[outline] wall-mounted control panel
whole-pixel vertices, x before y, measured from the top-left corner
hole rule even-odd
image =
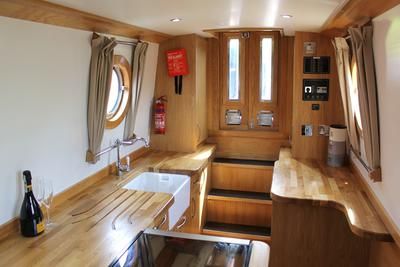
[[[304,57],[303,60],[303,70],[304,74],[329,74],[330,72],[330,57],[328,56],[313,57],[309,56],[311,57]]]
[[[303,101],[328,101],[329,95],[329,79],[303,79]]]

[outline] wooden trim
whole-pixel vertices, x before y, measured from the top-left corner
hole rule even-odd
[[[273,171],[274,166],[266,166],[258,165],[244,164],[228,163],[218,162],[214,162],[213,161],[212,166],[223,166],[231,168],[241,168],[254,169],[269,170]]]
[[[78,194],[91,186],[99,181],[110,177],[110,175],[116,171],[115,163],[112,163],[99,171],[93,174],[68,188],[54,196],[53,203],[53,208],[59,206],[72,197]],[[1,240],[8,236],[8,235],[19,231],[19,216],[10,220],[4,224],[0,226],[0,240]],[[131,161],[136,160],[141,157],[150,152],[149,148],[142,147],[136,150],[129,154]]]
[[[248,129],[248,116],[249,112],[248,105],[248,98],[249,94],[247,81],[248,67],[247,56],[248,58],[248,39],[242,38],[241,33],[237,32],[231,32],[227,33],[221,33],[220,52],[221,57],[220,61],[222,65],[220,67],[221,74],[220,75],[220,94],[221,96],[219,106],[220,104],[220,129],[231,129],[244,130]],[[228,80],[229,74],[229,41],[232,39],[239,39],[239,100],[229,100],[229,84]],[[240,125],[227,125],[225,122],[225,112],[229,109],[239,109],[241,112],[242,120]]]
[[[108,129],[112,129],[117,127],[123,120],[126,116],[132,95],[132,84],[131,69],[130,65],[128,61],[124,56],[118,55],[114,55],[113,62],[113,68],[118,67],[122,77],[122,85],[124,88],[124,92],[120,103],[115,114],[111,118],[107,118],[105,126]]]
[[[362,174],[354,162],[350,159],[350,168],[353,173],[357,183],[362,187],[363,191],[367,194],[368,198],[386,227],[394,240],[398,247],[400,247],[400,230],[393,221],[383,205],[377,197],[365,180]]]
[[[245,234],[233,232],[219,231],[215,230],[203,229],[202,232],[202,234],[217,236],[225,237],[238,238],[246,239],[251,240],[255,240],[264,241],[268,243],[272,242],[271,241],[271,237],[269,236],[253,235],[249,234]]]
[[[6,238],[9,234],[14,233],[19,231],[19,219],[18,217],[12,219],[0,226],[0,241]]]
[[[282,35],[284,34],[283,29],[284,28],[272,28],[257,27],[253,27],[249,28],[228,28],[210,29],[206,29],[202,31],[210,34],[214,36],[212,37],[219,38],[219,33],[223,33],[223,32],[227,33],[232,32],[252,32],[256,31],[261,32],[278,32]]]
[[[234,197],[210,195],[208,195],[207,198],[207,200],[211,200],[229,202],[233,202],[248,203],[253,204],[272,205],[272,200],[255,199],[249,198]]]
[[[99,32],[101,33],[110,34],[159,43],[170,38],[172,36],[166,34],[140,27],[121,22],[104,17],[99,16],[86,12],[45,1],[37,0],[2,0],[0,3],[0,16],[2,16],[31,21],[47,24],[65,27],[82,30]]]
[[[253,121],[254,125],[253,130],[274,131],[279,131],[280,122],[279,117],[280,117],[279,95],[278,89],[280,68],[279,61],[281,56],[280,37],[278,32],[254,32],[252,37],[249,41],[248,71],[249,103],[249,118]],[[261,61],[262,55],[261,42],[263,38],[272,38],[272,64],[271,71],[272,69],[271,77],[272,81],[271,88],[271,101],[265,101],[261,100],[260,83],[261,85]],[[274,125],[269,128],[257,125],[257,116],[258,112],[263,110],[270,111],[274,113]]]
[[[400,0],[387,0],[383,1],[371,0],[349,0],[340,8],[338,8],[336,14],[332,16],[325,24],[322,28],[322,33],[326,35],[333,36],[342,36],[347,30],[347,28],[362,21],[364,22],[373,18],[400,4]]]

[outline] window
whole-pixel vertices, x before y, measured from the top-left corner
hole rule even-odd
[[[238,100],[239,100],[239,67],[240,62],[239,53],[239,39],[235,38],[236,39],[230,39],[229,42],[229,51],[228,55],[229,61],[229,100],[233,101]]]
[[[227,130],[277,130],[279,126],[278,115],[277,85],[278,73],[278,50],[279,32],[230,32],[221,34],[220,42],[221,48],[220,58],[222,83],[221,86],[222,93],[220,117],[220,128]]]
[[[261,46],[261,57],[260,80],[260,96],[261,96],[260,100],[263,101],[271,101],[272,99],[272,66],[273,68],[272,61],[272,40],[271,36],[266,38],[262,38],[262,40],[260,44]]]
[[[128,108],[128,104],[129,96],[131,92],[130,77],[130,66],[128,61],[124,57],[119,55],[115,55],[114,59],[110,89],[109,93],[109,97],[107,105],[106,128],[114,128],[118,126],[122,121],[125,117]]]

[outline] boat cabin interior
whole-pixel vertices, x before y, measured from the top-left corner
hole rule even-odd
[[[87,1],[65,0],[0,0],[0,106],[3,116],[0,134],[0,266],[50,266],[181,267],[190,266],[293,267],[400,267],[400,148],[400,111],[400,0],[186,0],[108,0]]]

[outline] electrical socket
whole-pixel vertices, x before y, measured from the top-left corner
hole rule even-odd
[[[328,125],[319,125],[318,130],[319,135],[325,136],[329,136],[329,132],[330,128]]]

